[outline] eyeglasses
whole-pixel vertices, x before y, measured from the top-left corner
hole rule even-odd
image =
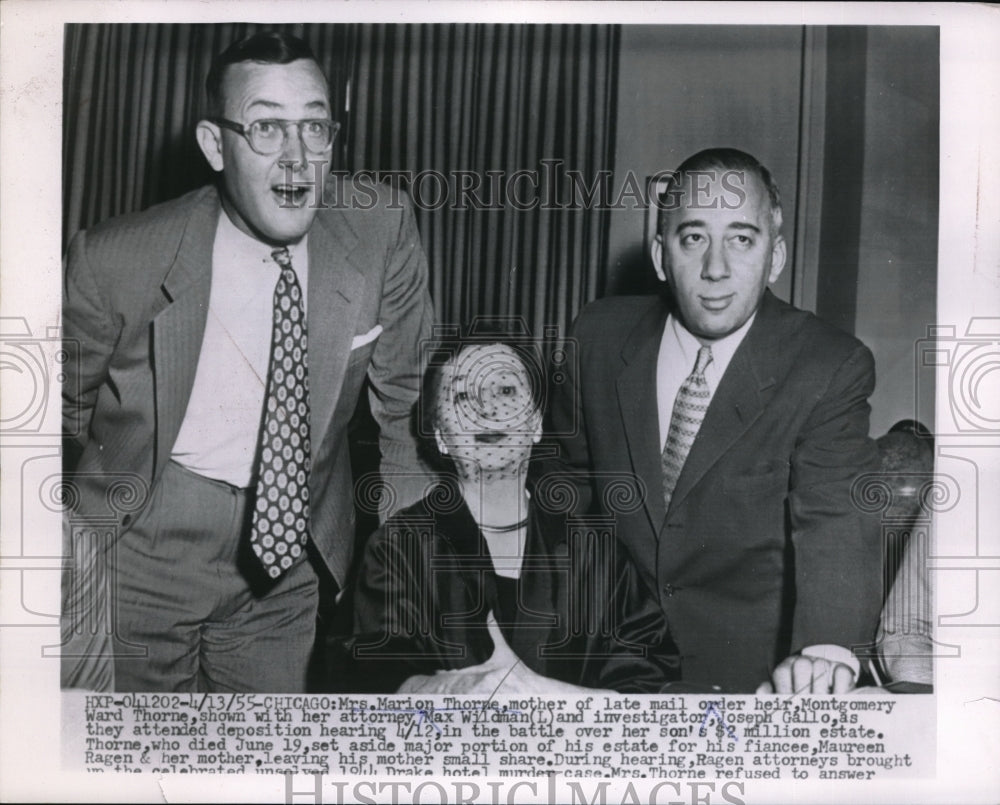
[[[287,143],[290,127],[296,126],[304,148],[313,153],[322,153],[331,148],[334,139],[340,128],[340,123],[327,119],[309,119],[297,120],[275,119],[261,119],[245,125],[222,118],[211,118],[211,121],[222,127],[229,129],[244,137],[255,152],[261,155],[270,156],[281,152]]]

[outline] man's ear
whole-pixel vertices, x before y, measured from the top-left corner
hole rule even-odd
[[[768,284],[773,283],[781,274],[785,265],[787,257],[787,248],[783,236],[777,235],[772,246],[772,253],[771,257],[772,261],[771,268],[768,279]]]
[[[663,243],[662,236],[658,233],[654,238],[652,242],[650,254],[657,277],[662,282],[666,281],[666,275],[663,263]]]
[[[222,151],[222,142],[221,129],[217,125],[206,120],[200,120],[196,128],[196,136],[199,147],[213,170],[220,173],[223,169],[224,163]]]

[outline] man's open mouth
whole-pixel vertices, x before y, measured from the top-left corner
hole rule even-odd
[[[305,202],[308,191],[308,187],[288,184],[279,184],[272,187],[272,191],[277,197],[279,202],[279,206],[300,208]]]

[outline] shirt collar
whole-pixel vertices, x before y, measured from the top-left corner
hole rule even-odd
[[[741,327],[727,335],[710,343],[712,354],[713,364],[720,374],[724,371],[755,320],[756,310]],[[682,325],[679,320],[671,313],[668,318],[668,326],[672,328],[684,358],[685,366],[693,367],[702,343]]]
[[[228,259],[237,264],[248,265],[256,261],[278,268],[271,253],[277,248],[265,243],[245,233],[234,224],[225,210],[221,210],[216,236],[216,245],[222,247],[219,253],[227,255]],[[297,273],[306,266],[307,246],[307,234],[298,243],[287,245],[291,258],[293,267]]]

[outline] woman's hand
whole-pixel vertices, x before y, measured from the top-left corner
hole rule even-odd
[[[593,693],[594,690],[542,676],[529,668],[520,660],[506,642],[491,611],[486,621],[489,634],[494,644],[494,651],[490,658],[481,664],[461,669],[440,671],[432,675],[415,675],[406,680],[399,689],[398,693],[443,694],[477,694],[485,696],[519,694],[566,694],[582,692]]]

